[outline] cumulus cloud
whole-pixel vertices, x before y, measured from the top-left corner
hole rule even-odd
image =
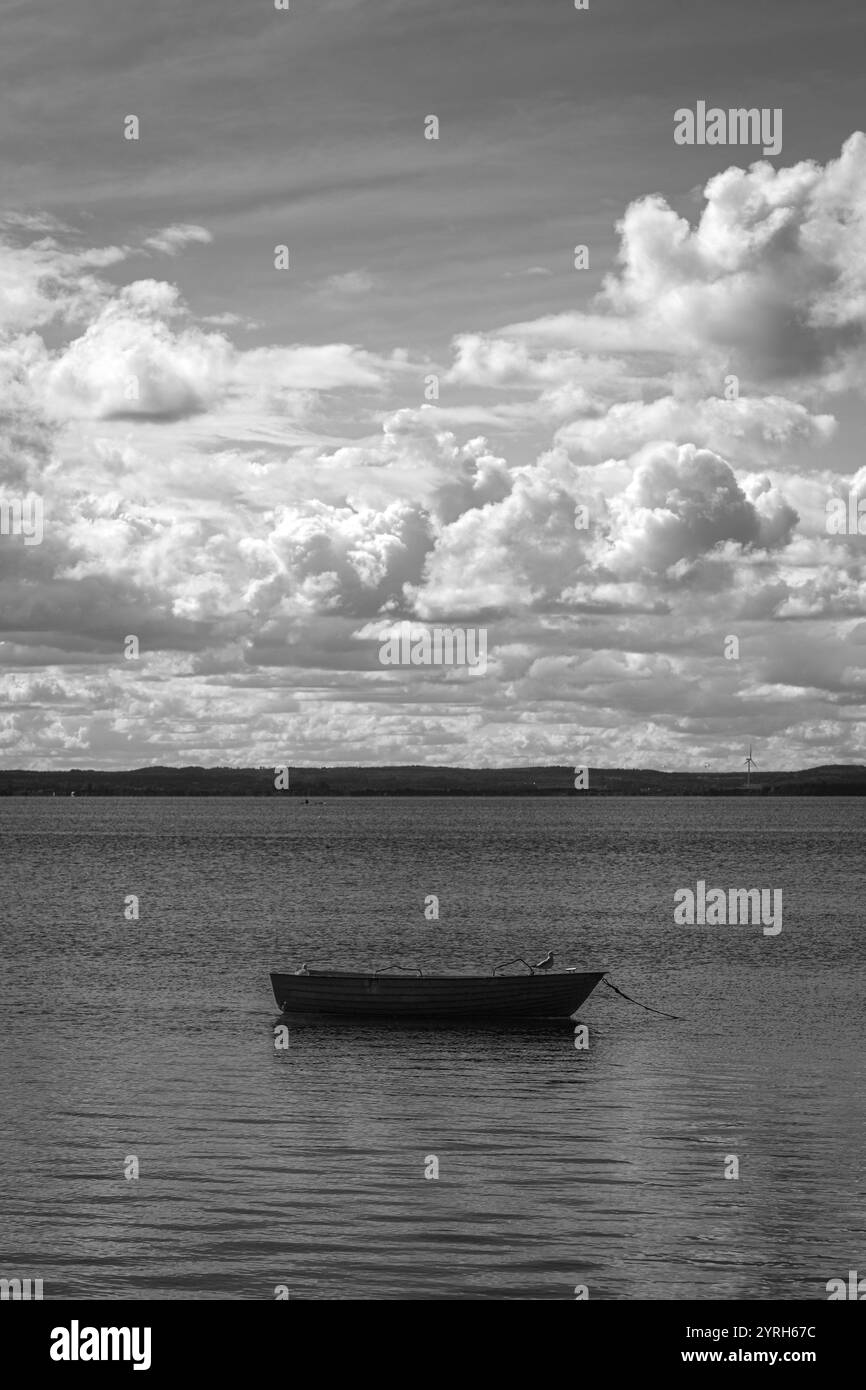
[[[841,388],[863,380],[865,137],[856,135],[831,163],[728,170],[709,181],[694,226],[656,195],[631,204],[620,223],[620,260],[589,309],[496,328],[457,325],[450,365],[340,342],[238,345],[232,331],[249,320],[227,308],[197,319],[175,285],[150,277],[117,286],[118,267],[145,251],[179,257],[211,236],[191,223],[163,228],[135,246],[79,247],[64,227],[34,214],[6,220],[0,244],[0,464],[4,496],[35,490],[45,499],[45,542],[34,547],[0,536],[0,660],[11,675],[0,687],[0,755],[5,760],[141,761],[156,748],[165,761],[272,761],[272,743],[287,736],[319,761],[425,758],[441,761],[560,760],[582,729],[593,761],[646,762],[648,748],[673,748],[685,737],[695,758],[736,727],[796,749],[865,746],[853,729],[863,692],[862,611],[866,566],[861,537],[827,534],[826,500],[866,488],[866,470],[851,464],[851,419]],[[375,658],[379,630],[401,619],[488,627],[488,675],[474,684],[441,672],[384,671]],[[318,291],[351,296],[374,288],[367,271],[335,276]],[[124,633],[137,632],[146,654],[139,671],[120,664]],[[732,630],[742,637],[744,661],[725,663],[720,642]],[[436,366],[443,404],[422,404],[425,377]]]
[[[727,461],[708,450],[671,445],[650,446],[636,457],[631,481],[622,493],[607,502],[612,521],[604,557],[606,567],[618,576],[635,577],[649,572],[657,576],[668,575],[676,564],[708,555],[728,541],[745,548],[769,548],[786,543],[797,520],[797,514],[768,482],[758,482],[751,497],[747,496]]]
[[[132,416],[176,418],[205,409],[223,391],[232,352],[227,339],[216,333],[206,334],[195,328],[174,330],[168,321],[179,312],[177,290],[157,281],[140,281],[124,288],[102,311],[91,325],[61,353],[46,360],[39,383],[52,410],[62,414],[98,417]]]
[[[596,469],[576,467],[554,451],[533,467],[516,470],[507,496],[465,513],[443,528],[425,566],[424,579],[414,595],[419,614],[426,617],[475,612],[567,612],[654,609],[655,597],[693,577],[695,562],[742,563],[751,555],[785,547],[793,535],[798,515],[778,487],[766,476],[754,475],[739,481],[729,462],[708,450],[668,443],[646,446],[632,457]],[[730,576],[717,574],[712,585],[720,589]],[[582,506],[588,511],[585,526],[577,510]]]
[[[862,360],[866,314],[866,258],[862,249],[866,227],[866,136],[859,132],[847,141],[839,158],[823,168],[812,160],[781,170],[762,160],[745,170],[733,167],[711,178],[704,191],[706,205],[694,229],[658,195],[634,202],[621,222],[621,270],[607,278],[602,297],[615,313],[640,320],[656,328],[665,347],[680,341],[680,351],[717,350],[741,362],[745,374],[757,381],[811,378],[840,381]]]
[[[346,343],[239,350],[223,332],[207,332],[187,320],[187,311],[175,286],[151,278],[126,285],[103,304],[83,334],[55,353],[46,353],[31,366],[32,379],[48,408],[54,415],[96,419],[135,418],[173,420],[227,406],[244,396],[275,405],[282,394],[350,388],[378,389],[392,365]]]
[[[836,391],[864,383],[866,314],[866,135],[858,131],[846,142],[838,159],[822,166],[810,160],[782,169],[760,160],[748,169],[732,167],[710,179],[703,191],[705,207],[694,227],[657,193],[633,202],[619,223],[619,267],[606,277],[592,313],[569,312],[505,327],[497,334],[461,335],[455,340],[455,376],[485,385],[492,376],[519,367],[530,344],[545,349],[545,358],[533,368],[537,374],[556,370],[564,352],[649,354],[676,364],[688,359],[692,376],[704,383],[730,369],[755,387],[784,386],[787,392],[816,387]]]

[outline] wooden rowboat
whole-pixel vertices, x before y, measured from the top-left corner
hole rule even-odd
[[[411,1019],[424,1018],[452,1020],[570,1018],[607,973],[570,971],[516,975],[423,975],[420,971],[413,975],[394,976],[383,972],[368,973],[343,971],[305,970],[301,973],[271,973],[270,977],[276,1003],[282,1012],[309,1015]]]

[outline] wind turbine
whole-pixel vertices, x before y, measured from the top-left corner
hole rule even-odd
[[[751,744],[750,742],[749,750],[749,754],[745,761],[745,765],[747,766],[747,790],[750,790],[750,778],[752,766],[757,766],[751,755]]]

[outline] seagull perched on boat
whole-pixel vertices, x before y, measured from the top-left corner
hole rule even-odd
[[[552,968],[554,961],[554,957],[552,952],[548,952],[547,956],[535,965],[536,970],[546,971]]]

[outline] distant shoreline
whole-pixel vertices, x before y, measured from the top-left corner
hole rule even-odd
[[[575,789],[575,769],[567,766],[494,769],[474,769],[422,766],[293,768],[289,765],[289,789],[276,790],[276,768],[151,767],[119,771],[73,769],[62,771],[0,770],[0,796],[257,796],[277,796],[299,798],[394,796],[574,796],[839,796],[866,795],[866,765],[825,766],[797,771],[753,773],[749,789],[743,772],[722,773],[590,768],[584,789]]]

